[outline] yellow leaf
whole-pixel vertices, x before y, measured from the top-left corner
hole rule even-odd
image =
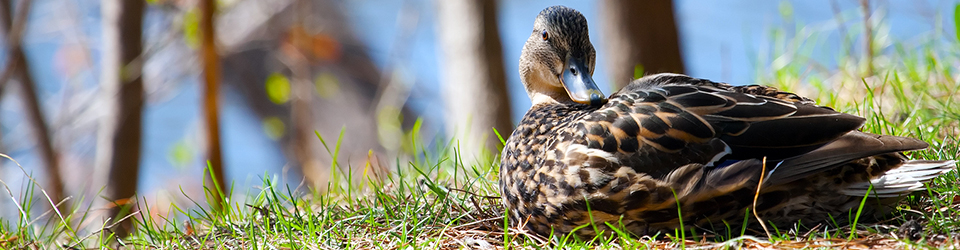
[[[285,125],[283,121],[275,116],[272,116],[267,118],[262,121],[262,126],[265,134],[270,138],[274,140],[277,140],[282,137],[285,133]]]
[[[339,94],[339,80],[335,74],[327,72],[321,72],[315,79],[315,88],[318,94],[322,98],[330,98],[335,96]]]
[[[199,24],[200,20],[198,12],[196,9],[191,9],[184,14],[182,23],[183,27],[183,35],[185,42],[189,47],[194,48],[198,48],[200,43]]]
[[[278,73],[272,73],[266,80],[265,86],[268,97],[271,101],[277,104],[283,104],[289,101],[291,88],[289,79],[282,74]]]

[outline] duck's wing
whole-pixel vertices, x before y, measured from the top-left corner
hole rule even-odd
[[[928,146],[925,142],[911,138],[871,134],[855,131],[866,119],[857,116],[838,112],[830,108],[816,105],[809,99],[773,88],[758,85],[734,86],[676,74],[659,74],[638,79],[611,97],[610,102],[587,118],[584,126],[589,132],[587,138],[588,144],[609,151],[613,148],[623,154],[622,162],[631,163],[631,158],[644,158],[634,161],[650,165],[650,157],[675,158],[658,163],[675,165],[661,166],[659,173],[674,175],[679,173],[668,173],[687,164],[700,164],[708,166],[723,158],[729,164],[737,160],[766,159],[768,174],[765,185],[792,182],[859,159],[875,162],[889,154],[897,159],[903,159],[898,152],[922,149]],[[744,178],[753,178],[753,171],[744,167],[727,169],[713,173],[715,181],[725,178],[733,178],[722,183],[739,183]],[[902,162],[884,162],[881,169],[864,169],[862,176],[845,176],[864,182],[878,177],[888,170],[901,166]],[[633,145],[634,140],[648,146],[660,152],[643,152],[644,147]],[[739,162],[738,166],[759,166]],[[717,146],[718,141],[727,148]],[[743,175],[740,179],[733,176]]]
[[[681,157],[691,157],[690,153],[700,153],[689,162],[675,161],[680,164],[687,163],[710,164],[709,160],[719,160],[716,154],[727,154],[725,159],[746,159],[767,157],[773,160],[785,159],[806,153],[838,138],[859,127],[865,121],[861,117],[837,112],[829,108],[815,106],[807,99],[771,88],[757,87],[733,87],[728,85],[676,74],[659,74],[638,79],[610,97],[608,103],[582,120],[588,146],[610,152],[620,152],[627,156],[650,157],[656,153]],[[717,139],[728,147],[724,152],[704,152],[705,145],[715,144]],[[660,152],[643,152],[651,148]]]
[[[786,159],[776,163],[769,171],[769,177],[765,182],[765,186],[778,183],[788,183],[811,175],[819,172],[845,164],[858,165],[859,171],[853,171],[842,178],[846,182],[856,183],[865,182],[883,175],[889,170],[899,167],[904,164],[905,158],[896,152],[915,150],[926,148],[928,144],[917,139],[904,137],[870,134],[857,131],[851,131],[834,141],[808,153]],[[859,159],[864,162],[850,162]]]

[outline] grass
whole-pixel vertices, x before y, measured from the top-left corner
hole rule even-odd
[[[44,249],[61,247],[71,249],[106,248],[181,249],[212,248],[314,249],[560,248],[692,248],[773,247],[786,248],[927,247],[960,248],[960,177],[955,171],[933,180],[926,192],[912,195],[903,201],[892,220],[871,224],[848,222],[827,224],[812,228],[771,228],[770,233],[727,230],[741,234],[705,238],[702,233],[681,231],[660,237],[637,237],[617,231],[614,236],[582,240],[562,235],[538,236],[506,224],[506,212],[500,204],[497,176],[497,155],[486,155],[470,161],[458,156],[456,141],[422,143],[419,139],[419,126],[415,126],[404,142],[407,154],[388,163],[377,162],[359,166],[341,165],[338,159],[342,134],[333,140],[317,135],[333,159],[329,182],[324,191],[281,185],[273,174],[264,174],[259,186],[221,212],[214,211],[203,202],[193,201],[191,208],[176,208],[161,221],[143,219],[153,212],[144,200],[135,202],[140,212],[125,218],[136,222],[138,228],[129,238],[117,239],[101,229],[110,225],[91,223],[88,218],[97,210],[90,207],[75,207],[70,211],[44,210],[55,202],[44,198],[43,189],[32,179],[25,181],[20,194],[13,194],[6,182],[2,184],[21,214],[16,218],[0,218],[0,248]],[[820,104],[868,118],[862,131],[919,138],[930,143],[931,148],[907,154],[914,159],[956,160],[960,151],[960,81],[955,67],[960,64],[960,42],[934,35],[912,46],[876,40],[877,58],[870,59],[875,72],[862,72],[864,61],[841,56],[839,69],[826,69],[809,66],[823,64],[802,56],[812,50],[811,38],[818,32],[801,29],[793,37],[774,31],[774,57],[758,71],[759,82],[815,98]],[[796,58],[786,63],[772,63],[783,57]],[[384,165],[392,165],[392,170],[380,169]],[[363,169],[354,177],[354,169]]]

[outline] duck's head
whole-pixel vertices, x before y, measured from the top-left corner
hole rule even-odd
[[[554,6],[545,9],[538,15],[535,21],[533,31],[523,48],[519,65],[519,71],[526,90],[534,105],[542,103],[566,103],[573,102],[592,105],[599,105],[605,103],[606,99],[593,80],[592,76],[595,65],[595,51],[589,39],[587,22],[584,16],[576,10],[563,6]]]

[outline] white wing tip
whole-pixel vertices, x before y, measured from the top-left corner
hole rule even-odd
[[[858,196],[862,196],[872,187],[871,195],[882,198],[888,198],[902,196],[911,192],[925,190],[926,188],[924,184],[941,175],[956,169],[956,160],[940,161],[916,160],[918,161],[908,161],[898,168],[888,171],[881,176],[868,182],[864,182],[852,184],[840,191],[843,195]]]

